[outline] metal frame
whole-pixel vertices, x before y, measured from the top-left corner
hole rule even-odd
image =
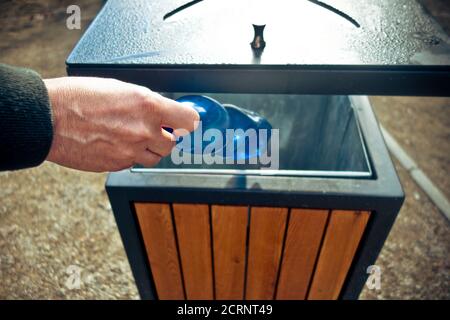
[[[239,175],[277,176],[288,176],[311,177],[353,177],[351,178],[360,177],[371,177],[372,174],[370,170],[366,172],[362,171],[330,171],[308,170],[290,170],[248,169],[241,170],[233,169],[182,169],[160,168],[131,168],[131,172],[138,173],[160,173],[183,174],[194,174],[198,173],[205,174],[216,174]]]
[[[135,212],[132,206],[132,202],[193,203],[262,206],[274,206],[326,209],[370,210],[372,214],[343,287],[340,298],[345,299],[357,299],[367,278],[366,268],[375,263],[404,200],[404,194],[367,97],[366,96],[351,97],[358,119],[373,171],[373,179],[269,176],[205,174],[139,173],[126,170],[110,174],[106,184],[107,191],[121,236],[140,295],[144,299],[157,299],[156,292]]]
[[[67,62],[67,73],[72,76],[91,76],[108,77],[130,82],[148,87],[158,92],[261,93],[300,94],[344,95],[444,96],[448,96],[450,91],[450,66],[386,66],[364,65],[307,65],[297,66],[291,65],[285,66],[273,65],[225,66],[221,68],[209,65],[164,66],[152,65],[126,65],[78,64]]]

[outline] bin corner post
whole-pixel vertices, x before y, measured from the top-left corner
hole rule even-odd
[[[152,281],[152,276],[150,270],[144,245],[140,236],[140,231],[132,205],[129,196],[129,192],[122,187],[118,186],[113,186],[108,183],[109,177],[105,186],[116,222],[133,276],[141,299],[146,300],[157,300],[155,287]]]
[[[372,215],[362,239],[359,245],[359,249],[355,257],[341,293],[340,299],[347,300],[354,300],[358,299],[369,276],[368,267],[374,265],[381,251],[393,225],[404,201],[404,196],[397,198],[386,199],[382,207],[372,211]]]

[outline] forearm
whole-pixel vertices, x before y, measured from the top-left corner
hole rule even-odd
[[[13,170],[36,166],[43,162],[46,158],[51,148],[53,136],[53,131],[51,109],[47,90],[42,80],[38,74],[31,70],[21,68],[17,68],[0,64],[0,170]]]

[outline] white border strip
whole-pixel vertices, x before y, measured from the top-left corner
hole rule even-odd
[[[450,203],[443,193],[439,189],[418,166],[416,162],[411,158],[399,144],[384,127],[383,128],[380,123],[380,128],[388,148],[392,154],[410,174],[413,179],[445,216],[450,222]]]

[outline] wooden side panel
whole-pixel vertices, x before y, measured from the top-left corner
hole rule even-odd
[[[287,234],[285,242],[285,246],[278,284],[276,299],[292,300],[297,299],[301,300],[305,299],[321,243],[329,212],[325,210],[291,209]]]
[[[169,204],[139,203],[135,203],[135,207],[139,224],[141,230],[158,296],[160,300],[171,299],[184,299],[182,279],[179,264],[170,208]]]
[[[215,289],[216,299],[223,300],[221,299],[240,300],[244,298],[244,291],[246,252],[247,227],[248,219],[248,206],[224,206],[214,205],[211,209],[212,216],[213,234]]]
[[[173,209],[174,215],[182,268],[187,299],[213,299],[213,284],[212,267],[211,246],[209,209],[208,205],[186,204],[173,204]]]
[[[245,299],[273,299],[275,291],[275,287],[277,279],[279,264],[282,251],[283,240],[286,229],[286,223],[288,208],[251,207],[251,213],[248,261]]]
[[[325,237],[320,253],[309,294],[307,299],[337,299],[339,295],[357,248],[366,226],[370,213],[357,211],[337,211],[332,211]]]

